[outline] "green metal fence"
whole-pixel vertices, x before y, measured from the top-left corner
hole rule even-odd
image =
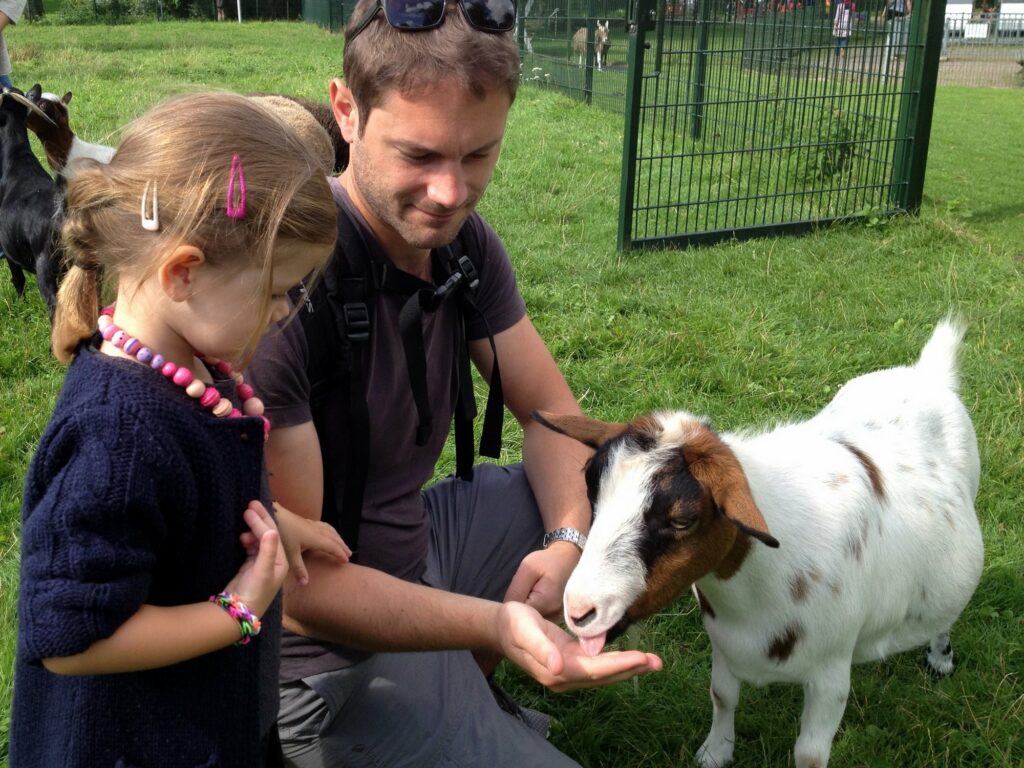
[[[303,20],[320,26],[333,32],[339,32],[343,29],[345,21],[347,20],[346,7],[344,0],[301,0],[302,14]],[[355,5],[355,0],[351,0],[347,3],[348,7],[347,12],[351,13],[351,6]]]
[[[712,0],[678,3],[637,0],[629,20],[625,139],[620,202],[619,247],[707,242],[782,232],[798,232],[827,222],[859,216],[918,210],[920,203],[943,22],[944,0],[920,0],[912,17],[885,19],[880,7],[849,6],[849,22],[836,5],[823,3]]]

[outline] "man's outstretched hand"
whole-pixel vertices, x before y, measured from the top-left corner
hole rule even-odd
[[[594,656],[586,655],[578,641],[559,627],[543,618],[535,609],[518,602],[503,603],[499,614],[498,633],[503,654],[541,684],[557,692],[600,686],[629,679],[638,675],[662,670],[662,660],[656,655],[636,650],[607,652]]]

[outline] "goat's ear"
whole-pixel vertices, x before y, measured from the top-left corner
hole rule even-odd
[[[533,411],[531,415],[535,421],[554,431],[567,436],[595,449],[604,443],[618,436],[626,429],[627,425],[622,423],[607,423],[582,415],[560,415],[544,411]]]
[[[777,548],[780,544],[769,532],[767,524],[753,498],[744,472],[734,453],[709,429],[699,429],[689,437],[683,448],[683,453],[690,472],[710,494],[715,503],[738,529],[771,547]]]
[[[61,99],[61,100],[65,105],[69,104],[72,98],[72,92],[68,90]]]
[[[38,102],[41,96],[42,92],[41,84],[36,83],[26,92],[25,96],[29,99],[34,102]]]

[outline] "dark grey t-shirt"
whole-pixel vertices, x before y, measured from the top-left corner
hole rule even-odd
[[[433,414],[433,431],[426,445],[415,445],[416,413],[398,326],[403,297],[381,293],[373,299],[370,345],[366,369],[368,406],[370,417],[370,455],[356,562],[414,582],[423,574],[430,524],[421,496],[421,488],[430,480],[450,428],[455,392],[453,371],[462,336],[462,321],[457,302],[447,301],[434,313],[424,313],[423,326],[428,392]],[[310,383],[306,375],[309,351],[301,322],[296,321],[266,335],[245,375],[265,403],[267,415],[274,427],[295,426],[312,420],[309,404]],[[484,255],[474,261],[482,267],[475,301],[493,334],[507,330],[525,316],[525,304],[517,289],[513,269],[498,236],[476,212],[469,219]],[[282,647],[282,681],[289,681],[348,665],[362,654],[286,633]],[[336,179],[331,180],[338,208],[356,224],[376,259],[387,260],[372,232]],[[467,333],[472,340],[487,337],[482,319],[470,319]],[[350,259],[349,274],[362,275],[364,270],[339,248],[333,258]]]

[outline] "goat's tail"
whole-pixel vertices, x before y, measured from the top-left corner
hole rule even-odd
[[[934,382],[940,382],[953,391],[957,391],[959,386],[957,370],[957,351],[965,333],[965,327],[962,322],[950,316],[938,325],[923,349],[914,369]]]

